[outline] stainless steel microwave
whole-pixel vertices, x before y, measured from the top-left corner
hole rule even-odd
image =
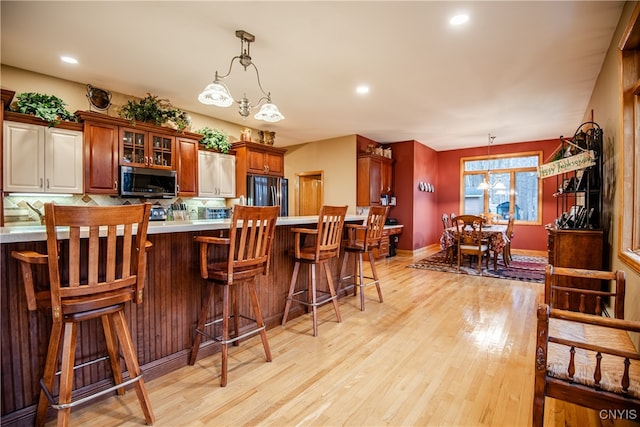
[[[177,193],[177,188],[176,171],[163,169],[159,169],[125,166],[120,166],[120,196],[125,197],[164,198],[168,198],[175,197]]]

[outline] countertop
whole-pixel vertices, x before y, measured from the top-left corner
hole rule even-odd
[[[198,219],[200,220],[176,221],[153,221],[149,222],[148,235],[167,233],[173,233],[199,231],[228,229],[230,224],[230,219],[210,219],[212,220]],[[46,234],[45,227],[40,225],[32,225],[28,226],[16,226],[0,227],[0,243],[11,243],[41,241],[46,241]],[[285,226],[317,223],[317,216],[289,216],[287,217],[279,217],[277,221],[277,226]],[[346,221],[364,221],[367,217],[363,215],[348,215],[346,217]],[[59,238],[68,238],[68,231],[64,228],[59,231]],[[389,225],[384,228],[399,228],[403,225]]]

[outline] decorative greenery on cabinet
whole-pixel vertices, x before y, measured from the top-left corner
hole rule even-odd
[[[205,146],[206,148],[213,149],[222,153],[228,153],[231,147],[228,135],[224,132],[220,130],[216,129],[212,129],[208,127],[205,127],[195,131],[197,133],[203,135],[199,142]]]
[[[168,99],[159,99],[158,96],[147,93],[146,97],[139,100],[130,100],[124,105],[120,107],[119,112],[120,117],[131,120],[133,124],[137,121],[151,123],[160,126],[170,123],[174,124],[179,132],[189,127],[190,123],[190,119],[187,113],[172,106]]]
[[[56,96],[32,92],[27,92],[17,95],[15,105],[11,110],[23,114],[32,115],[41,119],[49,123],[49,128],[63,121],[77,122],[76,116],[64,108],[67,104],[61,99]]]

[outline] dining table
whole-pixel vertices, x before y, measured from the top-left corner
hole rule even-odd
[[[494,270],[496,267],[498,254],[503,253],[504,246],[509,242],[509,238],[506,233],[507,228],[507,224],[491,224],[482,226],[482,238],[487,241],[491,252],[494,252]],[[446,250],[456,245],[457,229],[455,225],[444,229],[440,239],[440,245],[441,249]],[[507,261],[505,259],[505,266],[508,267]]]

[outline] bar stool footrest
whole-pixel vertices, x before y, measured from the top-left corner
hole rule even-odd
[[[41,378],[40,384],[44,393],[51,404],[51,407],[57,410],[67,409],[81,404],[106,394],[118,389],[125,387],[138,381],[142,379],[143,373],[135,377],[125,381],[119,384],[116,384],[104,390],[95,393],[89,396],[84,397],[68,403],[61,404],[56,402],[56,400],[48,389]]]

